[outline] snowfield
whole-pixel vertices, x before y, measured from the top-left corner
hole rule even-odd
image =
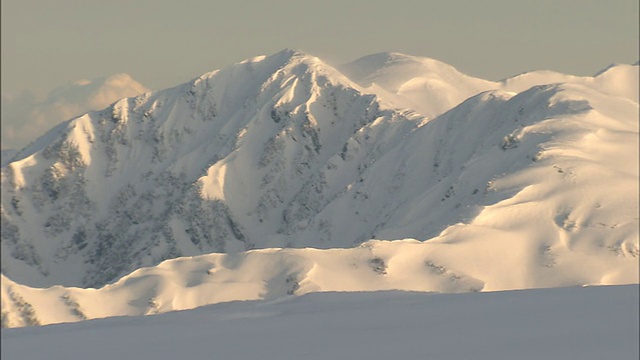
[[[535,248],[516,252],[512,247],[449,241],[445,238],[422,242],[414,240],[371,241],[352,249],[265,249],[233,254],[212,254],[168,260],[155,267],[141,268],[111,284],[98,289],[55,286],[45,289],[32,288],[16,283],[2,275],[2,327],[14,327],[49,324],[124,315],[137,316],[189,309],[211,304],[236,300],[269,300],[317,292],[401,290],[429,292],[455,293],[585,285],[620,284],[638,283],[638,262],[607,251],[605,256],[578,254],[564,251],[562,263],[550,264],[548,250]],[[503,241],[496,232],[496,242]]]
[[[553,359],[573,360],[638,359],[638,316],[638,286],[632,285],[577,288],[566,288],[463,294],[431,294],[395,291],[368,293],[319,293],[270,301],[251,301],[220,304],[187,311],[144,317],[115,318],[77,323],[15,329],[2,329],[2,359],[7,360],[127,359],[148,360],[173,359],[310,359],[475,359],[479,360],[512,359],[526,360]]]
[[[537,70],[495,82],[470,77],[439,61],[394,53],[374,54],[337,68],[299,51],[285,50],[277,54],[252,58],[224,69],[213,71],[177,87],[120,100],[103,110],[93,111],[60,124],[18,153],[3,153],[1,200],[2,327],[21,327],[126,315],[149,315],[237,300],[271,300],[320,292],[397,290],[450,293],[639,283],[639,134],[638,65],[612,65],[590,78]]]

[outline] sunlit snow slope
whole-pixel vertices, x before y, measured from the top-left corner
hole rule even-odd
[[[529,244],[508,246],[509,238],[496,233],[495,243],[479,242],[476,236],[469,245],[453,237],[438,238],[423,243],[415,240],[371,241],[352,249],[265,249],[233,254],[214,254],[168,260],[155,267],[139,269],[115,282],[98,289],[87,289],[56,286],[45,289],[32,288],[15,283],[2,275],[2,327],[15,327],[77,321],[88,319],[127,315],[146,315],[195,308],[204,305],[236,300],[273,299],[316,292],[339,291],[372,291],[398,289],[403,290],[452,293],[567,286],[578,284],[614,284],[637,283],[637,263],[611,253],[604,256],[571,252],[565,249],[523,248]]]
[[[143,266],[154,266],[166,259],[212,253],[214,258],[235,260],[221,267],[230,270],[229,281],[212,280],[220,287],[237,285],[237,290],[211,291],[206,300],[194,299],[175,305],[166,298],[157,306],[169,310],[234,299],[251,299],[292,292],[397,288],[442,291],[462,291],[638,282],[638,65],[613,65],[593,77],[578,77],[543,71],[526,73],[496,83],[475,79],[435,60],[396,54],[375,54],[344,66],[342,73],[317,58],[295,51],[287,50],[268,57],[259,57],[207,74],[178,87],[116,102],[106,110],[91,112],[62,124],[16,155],[14,161],[2,167],[2,245],[3,310],[11,308],[17,325],[26,319],[15,312],[23,298],[38,311],[39,307],[27,286],[103,286]],[[320,256],[333,251],[357,254],[365,250],[358,246],[371,239],[397,240],[411,238],[423,242],[368,242],[365,248],[387,248],[385,256],[369,256],[375,270],[342,285],[341,276],[353,270],[345,259],[321,266]],[[147,301],[163,293],[161,284],[180,274],[145,278],[138,283],[157,288],[143,291],[141,305],[127,307],[139,290],[131,291],[120,314],[148,312]],[[245,273],[235,268],[254,256],[267,270],[245,281]],[[266,265],[273,251],[288,255],[274,267]],[[294,274],[295,290],[274,280]],[[411,278],[424,275],[433,279],[416,284]],[[242,252],[276,247],[301,249]],[[66,289],[46,290],[64,298]],[[190,288],[189,281],[177,281],[177,288]],[[304,247],[346,250],[308,250]]]

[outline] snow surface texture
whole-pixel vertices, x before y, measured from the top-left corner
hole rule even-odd
[[[61,124],[13,157],[13,161],[2,167],[2,312],[7,326],[190,308],[220,301],[266,298],[316,291],[398,289],[451,292],[583,285],[638,283],[638,65],[614,65],[591,77],[577,77],[543,71],[523,74],[496,83],[472,78],[434,60],[398,54],[376,54],[345,65],[342,73],[314,57],[290,49],[272,56],[260,56],[203,76],[175,88],[121,100],[104,110],[92,112]],[[108,314],[86,309],[85,295],[117,293],[116,307]],[[142,269],[112,285],[104,286],[143,266],[155,266],[163,260],[212,253],[228,253],[166,262],[154,269]],[[55,287],[45,291],[29,288],[54,285],[103,287],[98,290]],[[48,314],[47,306],[65,307],[61,314]],[[171,269],[185,260],[188,274]],[[300,249],[245,251],[280,247]],[[181,299],[183,290],[194,296]]]
[[[593,256],[585,267],[585,255],[564,252],[562,263],[550,265],[548,255],[534,248],[516,251],[508,247],[499,247],[484,243],[470,244],[435,239],[425,242],[413,240],[381,241],[370,241],[357,248],[343,249],[272,249],[256,250],[235,254],[212,254],[168,260],[155,267],[139,269],[115,282],[98,289],[87,289],[56,286],[45,289],[31,288],[14,282],[2,275],[2,327],[14,327],[49,324],[125,315],[147,315],[194,308],[210,304],[236,300],[273,299],[316,292],[341,291],[372,291],[397,289],[415,291],[434,291],[452,293],[567,286],[575,284],[630,283],[636,281],[638,264],[611,256],[602,258]],[[603,273],[608,274],[615,269],[606,280],[601,278]]]
[[[404,292],[351,293],[320,293],[272,301],[225,303],[188,311],[145,317],[104,319],[79,323],[17,329],[2,329],[2,359],[40,359],[55,360],[78,359],[135,359],[139,360],[176,359],[369,359],[517,359],[521,360],[558,359],[571,360],[638,359],[638,301],[638,286],[598,287],[549,289],[467,294],[431,294]]]

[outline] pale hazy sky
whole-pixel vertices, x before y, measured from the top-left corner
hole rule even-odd
[[[376,52],[391,51],[431,57],[448,63],[468,74],[494,80],[530,70],[549,69],[579,75],[590,75],[614,62],[635,63],[638,59],[638,0],[395,0],[391,1],[371,0],[137,0],[1,0],[1,49],[2,93],[16,93],[24,89],[42,94],[57,86],[83,79],[127,73],[147,87],[159,89],[185,82],[198,75],[256,55],[274,53],[284,48],[295,48],[337,64]]]

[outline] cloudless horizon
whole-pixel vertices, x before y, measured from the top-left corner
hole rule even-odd
[[[56,87],[80,80],[126,73],[147,87],[156,90],[179,84],[199,75],[257,55],[268,55],[286,48],[299,49],[337,65],[375,52],[392,51],[433,58],[447,63],[472,76],[496,80],[531,70],[553,70],[576,75],[591,75],[612,63],[635,63],[638,59],[638,0],[562,0],[510,1],[506,0],[468,1],[395,1],[375,2],[355,0],[347,2],[329,0],[318,2],[285,0],[269,1],[136,1],[112,0],[107,2],[23,0],[2,0],[2,93],[16,94],[26,89],[40,95]]]

